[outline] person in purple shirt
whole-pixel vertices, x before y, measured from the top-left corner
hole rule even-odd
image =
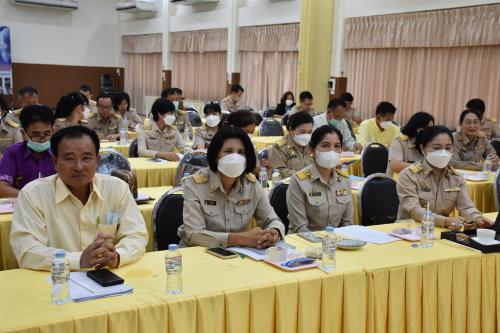
[[[32,105],[24,107],[19,117],[22,128],[21,132],[24,141],[12,145],[6,149],[0,163],[0,197],[17,197],[20,189],[30,182],[35,179],[52,175],[56,173],[50,150],[50,139],[53,133],[53,127],[55,120],[53,112],[49,107],[42,105]]]

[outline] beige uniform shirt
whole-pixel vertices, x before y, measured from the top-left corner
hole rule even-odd
[[[312,163],[312,158],[308,146],[304,147],[297,145],[289,134],[276,142],[268,149],[269,155],[269,159],[273,164],[274,168],[278,168],[282,178],[288,177]]]
[[[447,168],[441,176],[435,174],[434,170],[426,160],[422,160],[424,161],[415,163],[401,172],[397,185],[397,190],[400,202],[398,214],[398,219],[410,218],[420,222],[426,208],[427,202],[430,204],[430,210],[435,214],[435,225],[439,227],[444,227],[446,218],[456,208],[463,217],[470,221],[474,220],[482,214],[475,207],[469,196],[465,180],[452,168]]]
[[[8,111],[10,112],[5,116],[5,119],[14,121],[16,123],[20,125],[20,123],[19,116],[22,110],[22,108],[12,111]]]
[[[227,246],[229,233],[248,231],[253,218],[255,218],[257,225],[263,229],[277,228],[283,237],[285,233],[284,225],[277,216],[269,202],[265,192],[252,173],[240,177],[231,192],[226,197],[218,174],[204,168],[192,176],[184,179],[183,183],[184,195],[183,224],[179,229],[178,234],[184,244],[191,246],[197,245],[209,247]]]
[[[123,119],[125,116],[128,122],[128,129],[133,130],[135,129],[136,125],[144,123],[143,122],[143,121],[139,115],[137,113],[135,109],[131,108],[125,112],[123,116],[118,112],[116,113],[119,114]]]
[[[20,191],[14,211],[10,238],[13,251],[21,268],[40,270],[49,270],[53,254],[56,249],[62,249],[66,250],[71,270],[80,270],[80,258],[83,252],[95,239],[98,233],[97,216],[102,221],[106,221],[107,212],[115,212],[120,214],[114,245],[120,256],[120,266],[136,261],[141,257],[145,250],[148,239],[148,235],[143,218],[134,200],[127,184],[118,178],[107,175],[95,174],[92,184],[92,189],[88,201],[83,205],[70,191],[63,181],[56,175],[35,180],[28,184]]]
[[[390,161],[400,161],[402,162],[413,163],[421,160],[425,157],[416,149],[415,142],[415,138],[410,138],[405,135],[401,135],[393,140],[389,148],[389,156],[388,158],[389,162],[387,170],[387,173],[392,176],[393,173],[390,167]]]
[[[172,152],[176,147],[180,152],[184,152],[185,143],[178,130],[172,127],[167,126],[166,125],[162,132],[155,121],[147,121],[142,129],[139,130],[137,139],[138,141],[138,155],[141,157],[155,157],[158,152]]]
[[[223,111],[228,111],[232,113],[238,111],[239,106],[239,102],[235,102],[232,98],[231,95],[229,95],[222,100],[220,104],[222,112]]]
[[[336,227],[350,225],[353,223],[353,208],[351,185],[349,175],[339,169],[335,169],[334,173],[328,184],[321,177],[315,163],[296,173],[291,179],[287,192],[286,197],[291,232],[317,231],[322,230],[329,224]]]
[[[314,117],[316,114],[314,110],[312,108],[308,110],[301,108],[303,107],[299,104],[296,104],[290,111],[290,116],[296,113],[301,112],[307,112],[312,116]]]
[[[481,131],[488,140],[494,139],[499,137],[500,131],[497,124],[496,119],[488,118],[485,117],[481,123]]]
[[[66,128],[72,126],[81,126],[88,127],[88,121],[86,120],[82,120],[75,124],[71,121],[66,119],[67,118],[57,118],[54,124],[53,129],[54,133],[64,128]]]
[[[475,140],[469,140],[469,138],[461,131],[453,133],[453,137],[454,141],[453,146],[453,153],[451,165],[456,168],[470,170],[483,170],[483,163],[487,156],[491,154],[496,154],[495,150],[487,139],[485,138],[483,133],[479,133]]]
[[[4,152],[10,145],[23,141],[22,136],[20,130],[20,125],[10,119],[6,117],[0,120],[0,157]]]
[[[217,132],[218,131],[218,127],[213,128],[209,128],[205,125],[202,126],[195,129],[194,139],[193,146],[195,148],[204,147],[201,149],[206,149],[210,143],[213,137]]]
[[[175,117],[176,115],[176,120],[174,124],[181,135],[185,135],[186,132],[191,139],[193,137],[192,130],[192,126],[190,122],[186,111],[178,110],[176,110]]]
[[[88,118],[88,128],[95,130],[99,134],[103,135],[105,137],[109,135],[119,134],[119,129],[121,118],[121,116],[113,112],[108,119],[104,119],[97,113],[91,113]]]

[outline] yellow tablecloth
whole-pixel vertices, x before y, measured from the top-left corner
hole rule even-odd
[[[126,157],[129,157],[129,151],[130,143],[129,141],[126,145],[122,145],[118,142],[101,142],[100,145],[101,148],[110,148],[114,149],[119,152]]]
[[[132,168],[135,172],[137,177],[138,187],[146,187],[169,186],[173,185],[177,167],[179,162],[172,162],[163,160],[159,162],[154,162],[149,158],[129,158],[130,163]]]
[[[253,138],[252,136],[252,141],[254,144],[257,152],[267,147],[272,145],[276,142],[282,138],[282,136],[268,136],[262,137],[258,136],[254,136]]]

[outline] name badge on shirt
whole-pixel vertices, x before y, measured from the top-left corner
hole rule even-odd
[[[444,192],[458,192],[460,191],[460,187],[450,187],[452,188],[448,188],[444,189]]]
[[[310,191],[309,196],[313,197],[317,197],[322,195],[321,192],[311,192]]]
[[[205,200],[204,203],[205,205],[216,206],[216,201],[210,200]]]
[[[431,189],[426,185],[420,187],[420,191],[425,192],[431,192]]]
[[[336,195],[339,196],[344,196],[348,194],[348,193],[347,189],[337,189],[336,191]]]
[[[239,200],[236,204],[238,206],[244,205],[249,203],[250,201],[250,199],[241,199],[243,200]]]

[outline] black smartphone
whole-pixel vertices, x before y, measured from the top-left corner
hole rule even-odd
[[[88,271],[87,273],[87,277],[88,277],[100,285],[104,287],[112,286],[114,285],[118,285],[124,283],[124,280],[120,277],[113,273],[107,269],[98,269],[96,270]]]
[[[215,256],[222,259],[227,259],[234,258],[238,256],[235,252],[225,249],[221,247],[217,247],[213,248],[210,248],[206,249],[206,252]]]

